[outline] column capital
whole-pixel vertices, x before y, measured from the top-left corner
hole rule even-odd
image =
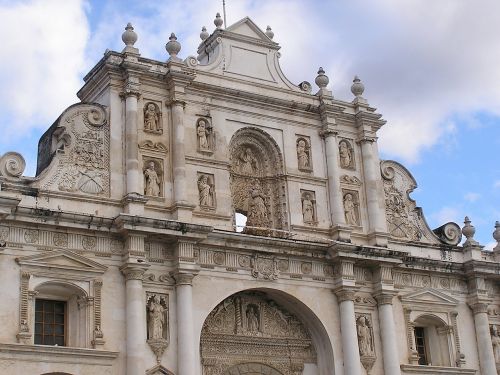
[[[184,109],[187,103],[185,101],[178,99],[169,99],[165,101],[165,104],[168,106],[182,106]]]
[[[488,311],[488,303],[482,302],[476,302],[474,303],[469,303],[469,307],[470,306],[472,310],[474,315],[481,313],[487,313]]]
[[[353,288],[340,288],[333,291],[334,293],[337,297],[339,303],[346,301],[354,301],[355,297],[355,292],[357,291]]]
[[[356,140],[356,143],[360,144],[367,143],[373,143],[377,141],[377,137],[373,136],[368,136],[364,135],[360,137]]]
[[[174,278],[176,282],[176,286],[183,285],[192,285],[193,278],[198,274],[192,273],[178,272],[174,272],[170,275]]]
[[[320,137],[324,139],[325,139],[329,137],[334,137],[338,135],[338,131],[329,126],[327,127],[323,127],[319,132]]]
[[[121,98],[125,99],[129,97],[136,97],[137,99],[140,98],[141,94],[140,91],[129,88],[127,88],[119,94]]]
[[[389,304],[387,305],[392,305],[394,296],[398,293],[395,292],[383,291],[384,292],[380,292],[372,296],[377,300],[378,305],[384,305]]]
[[[150,266],[149,264],[140,264],[132,263],[128,262],[130,263],[126,263],[120,267],[120,271],[124,274],[126,281],[131,280],[138,280],[142,281],[143,277],[143,276],[146,271]]]

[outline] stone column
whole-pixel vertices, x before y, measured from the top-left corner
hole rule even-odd
[[[171,109],[172,107],[173,133],[173,156],[172,154],[173,162],[174,186],[174,198],[176,203],[187,201],[186,180],[185,153],[184,143],[185,133],[184,123],[183,120],[184,102],[176,100],[172,102]]]
[[[475,303],[471,306],[473,311],[479,357],[480,366],[482,375],[496,375],[497,373],[495,359],[493,351],[487,310],[488,305],[485,303]]]
[[[358,342],[356,324],[354,305],[354,291],[350,289],[345,289],[343,288],[336,291],[335,293],[339,302],[340,311],[341,333],[341,337],[344,359],[344,373],[350,375],[361,375],[361,365]]]
[[[139,182],[142,177],[140,170],[138,156],[138,132],[137,115],[138,99],[139,93],[135,91],[127,91],[125,94],[125,119],[126,117],[125,126],[125,131],[126,167],[126,194],[138,194],[142,195]]]
[[[195,275],[190,273],[177,273],[174,277],[176,281],[177,311],[177,338],[178,368],[177,372],[180,374],[197,374],[195,360],[196,356],[195,352],[199,349],[195,347],[193,327],[192,300],[192,281]]]
[[[401,374],[399,357],[396,330],[394,320],[392,301],[394,294],[392,293],[382,293],[375,296],[378,303],[378,307],[380,330],[382,345],[384,372],[385,375],[399,375]]]
[[[363,137],[360,141],[363,163],[363,170],[365,186],[365,190],[369,223],[369,233],[373,236],[372,240],[376,246],[387,246],[387,228],[385,212],[385,201],[383,192],[382,179],[380,171],[378,151],[376,142],[374,138],[367,137]]]
[[[126,364],[126,375],[143,375],[146,370],[146,365],[144,362],[144,350],[147,337],[146,332],[145,299],[143,291],[142,278],[149,265],[128,263],[123,266],[120,269],[125,276],[126,282],[126,351],[127,355]]]

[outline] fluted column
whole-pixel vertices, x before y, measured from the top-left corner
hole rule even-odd
[[[475,303],[471,305],[473,311],[477,344],[479,355],[479,359],[481,371],[481,375],[496,375],[497,373],[495,359],[493,351],[487,310],[488,306],[486,303]]]
[[[339,303],[341,328],[341,337],[344,359],[344,374],[353,375],[361,375],[361,365],[356,326],[356,322],[354,306],[354,290],[343,288],[335,292]]]
[[[139,93],[135,91],[129,91],[125,93],[125,138],[126,160],[126,194],[141,194],[140,184],[141,178],[138,155],[138,132],[137,115],[138,99]]]
[[[196,348],[194,341],[192,305],[192,281],[195,275],[190,273],[177,273],[174,277],[176,281],[177,309],[177,332],[178,374],[196,374],[195,369]]]
[[[123,266],[120,269],[125,276],[126,282],[126,351],[127,355],[126,364],[126,375],[143,375],[146,370],[146,365],[144,362],[144,351],[146,339],[146,330],[145,303],[142,280],[144,274],[149,265],[128,263]]]
[[[375,296],[378,303],[378,307],[380,330],[382,345],[383,362],[385,375],[399,375],[401,374],[397,340],[392,301],[394,294],[392,293],[381,293]]]
[[[363,137],[359,142],[361,147],[365,188],[369,226],[369,233],[372,234],[374,244],[380,246],[387,246],[387,241],[386,237],[387,229],[385,210],[385,201],[383,192],[382,179],[380,171],[377,145],[375,139],[370,137]]]

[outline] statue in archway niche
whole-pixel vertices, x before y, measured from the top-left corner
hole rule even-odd
[[[156,356],[158,364],[160,363],[162,354],[167,347],[169,342],[168,300],[168,295],[165,295],[147,292],[146,314],[147,322],[147,342]]]
[[[247,324],[247,331],[250,333],[255,334],[259,332],[260,330],[259,315],[258,308],[256,305],[250,304],[252,305],[248,305],[246,312]]]
[[[340,164],[342,168],[352,168],[354,167],[354,163],[353,154],[352,148],[348,141],[344,140],[339,141],[339,150]]]
[[[357,203],[352,193],[347,193],[344,197],[344,205],[345,219],[347,224],[355,226],[359,225],[358,217],[357,212]]]
[[[296,146],[297,150],[298,169],[302,171],[306,171],[310,172],[312,169],[310,149],[309,141],[302,137],[298,138]]]
[[[145,188],[145,195],[157,197],[161,196],[161,180],[156,170],[155,162],[150,160],[147,164],[147,168],[144,170]]]
[[[249,175],[254,175],[257,171],[258,167],[257,160],[253,154],[252,150],[248,147],[240,153],[236,162],[237,167],[237,171],[242,174]]]
[[[375,353],[373,345],[373,338],[371,326],[371,323],[368,317],[364,315],[360,315],[357,320],[357,331],[359,347],[360,356],[374,356]]]
[[[197,122],[196,127],[197,141],[198,151],[204,153],[213,153],[215,146],[214,148],[215,143],[214,134],[212,126],[209,121],[204,118],[200,118]]]
[[[153,103],[150,102],[146,104],[144,111],[144,131],[149,132],[158,133],[162,133],[162,128],[160,120],[160,113],[158,107]]]
[[[265,196],[257,189],[252,189],[250,195],[249,207],[248,211],[246,227],[268,227],[268,214],[266,205],[265,200]]]
[[[154,295],[150,302],[148,307],[149,323],[149,339],[162,339],[164,335],[163,336],[164,327],[166,323],[165,318],[165,313],[166,309],[162,306],[160,298],[158,295]]]
[[[500,336],[498,332],[498,329],[496,325],[492,325],[494,326],[491,326],[491,338],[495,360],[496,364],[500,364]]]
[[[303,219],[304,224],[313,224],[317,222],[316,216],[315,199],[315,195],[313,191],[305,191],[301,190],[302,209]]]

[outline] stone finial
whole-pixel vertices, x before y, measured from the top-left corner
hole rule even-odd
[[[325,75],[325,72],[321,66],[318,71],[318,75],[315,80],[315,82],[318,86],[321,89],[325,89],[329,82],[329,80],[328,76]]]
[[[217,13],[215,18],[214,23],[217,29],[221,29],[223,24],[223,20],[220,15],[220,13]]]
[[[200,34],[200,37],[202,41],[206,40],[209,36],[209,32],[208,34],[206,27],[204,26],[203,25],[202,30]]]
[[[500,253],[500,221],[496,221],[495,224],[495,229],[492,235],[493,235],[494,240],[498,241],[496,247],[493,248],[494,251],[499,251]]]
[[[169,41],[165,46],[166,51],[168,52],[170,56],[169,60],[179,60],[178,56],[177,55],[181,49],[181,45],[177,40],[175,33],[171,33],[171,35],[169,39]]]
[[[127,52],[138,53],[138,49],[133,46],[136,42],[138,38],[137,34],[134,30],[134,28],[130,22],[129,22],[125,28],[125,30],[122,34],[122,40],[126,46],[125,47],[123,51],[123,52]]]
[[[363,93],[365,88],[363,84],[357,75],[356,75],[353,80],[353,83],[351,87],[351,91],[356,98],[361,97]]]
[[[274,32],[272,30],[270,26],[267,26],[265,34],[272,40],[274,36]]]
[[[471,220],[466,216],[464,220],[464,226],[462,229],[462,233],[466,238],[466,240],[463,245],[464,247],[469,246],[474,246],[479,245],[477,241],[475,241],[474,237],[475,231],[476,231],[474,226],[472,225],[471,224]]]

